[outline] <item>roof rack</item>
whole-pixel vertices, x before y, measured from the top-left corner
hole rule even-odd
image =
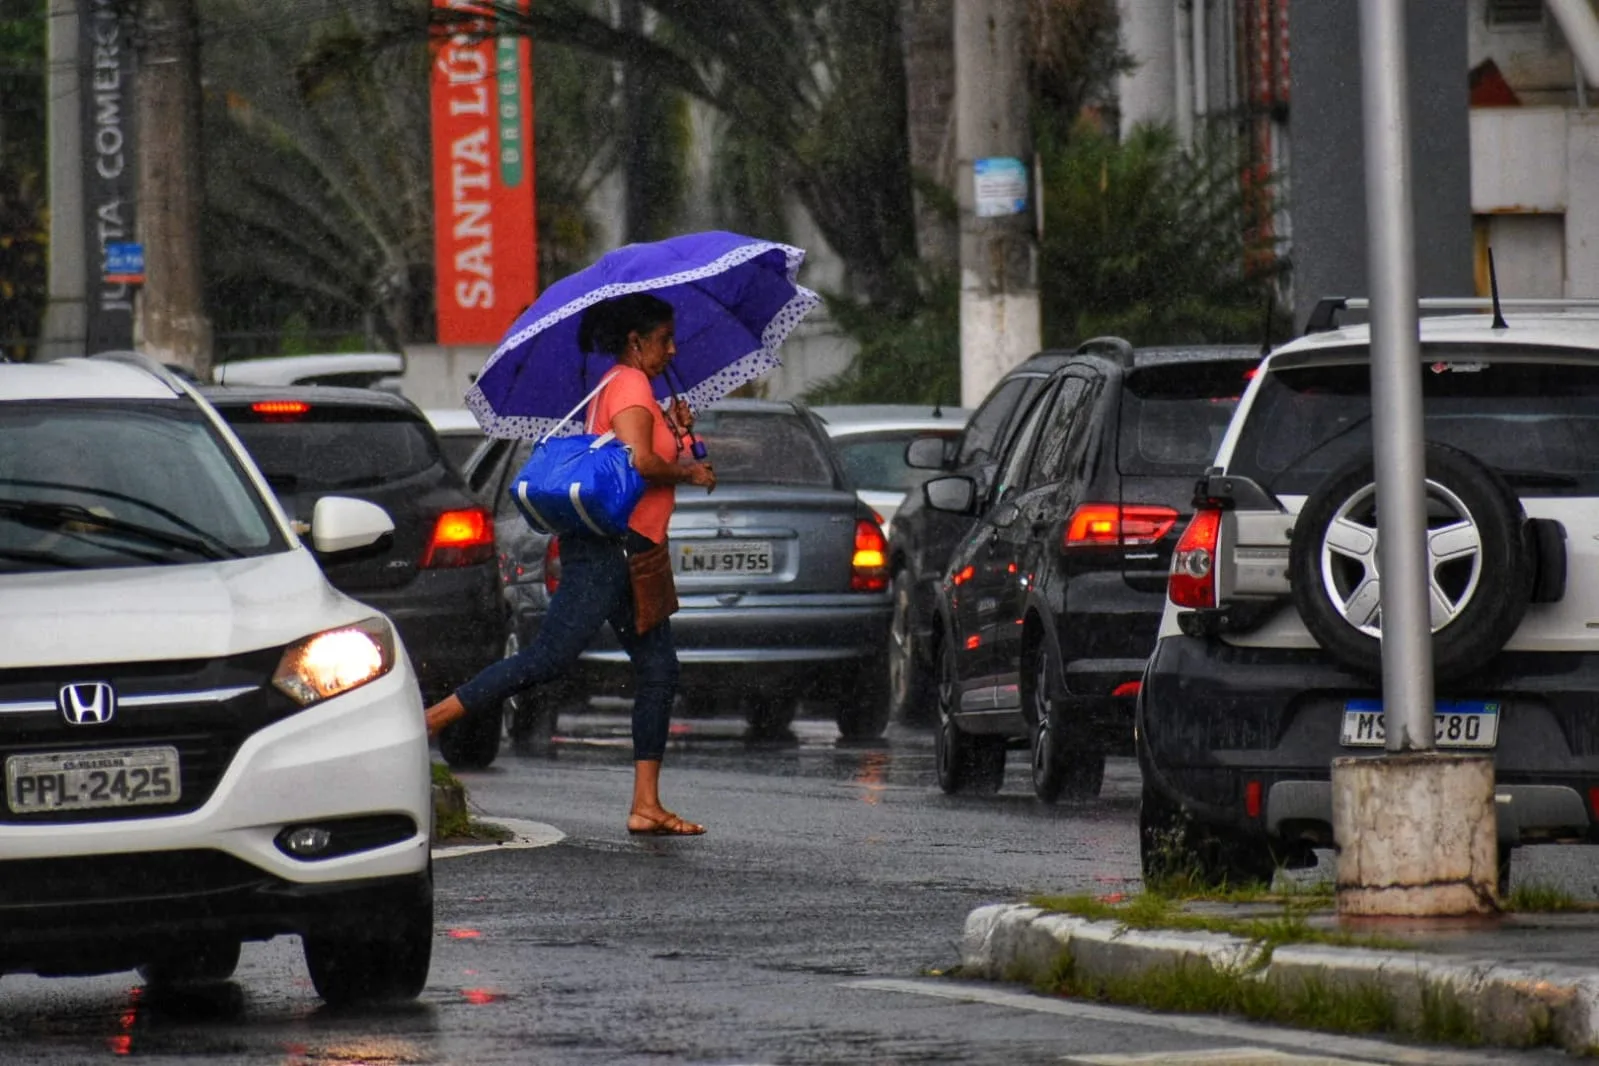
[[[1305,334],[1329,331],[1336,328],[1338,312],[1344,310],[1369,311],[1370,298],[1325,297],[1318,300],[1307,320]],[[1599,310],[1599,298],[1587,297],[1563,298],[1502,298],[1497,302],[1500,308],[1530,310],[1560,310],[1583,309]],[[1490,297],[1429,297],[1417,299],[1417,308],[1422,311],[1494,311],[1495,301]]]
[[[1135,363],[1134,349],[1130,342],[1118,336],[1105,335],[1091,338],[1078,345],[1074,354],[1083,355],[1100,355],[1115,360],[1124,368],[1132,368]]]

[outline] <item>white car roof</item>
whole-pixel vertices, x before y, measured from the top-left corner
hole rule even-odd
[[[388,352],[313,354],[238,360],[217,364],[212,375],[214,383],[228,385],[289,385],[321,377],[349,374],[401,375],[406,370],[403,354]]]
[[[958,407],[941,407],[941,415],[934,417],[932,405],[917,405],[860,404],[856,405],[825,405],[813,407],[813,412],[821,418],[830,437],[902,430],[929,431],[945,430],[957,431],[963,428],[972,413],[970,409]]]
[[[1507,310],[1508,329],[1493,329],[1491,315],[1422,316],[1419,321],[1421,343],[1484,347],[1503,346],[1508,348],[1551,347],[1590,351],[1599,357],[1599,313],[1521,314]],[[1274,360],[1282,356],[1312,356],[1316,353],[1370,345],[1370,327],[1365,323],[1302,336],[1274,350],[1269,357]]]
[[[47,362],[15,363],[0,362],[0,402],[26,400],[95,399],[171,399],[182,394],[157,376],[136,366],[109,360],[93,360],[82,358],[66,358]]]
[[[475,434],[483,434],[482,427],[474,416],[466,408],[427,409],[423,412],[437,433]]]

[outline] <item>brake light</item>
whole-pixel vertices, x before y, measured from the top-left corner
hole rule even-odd
[[[1145,546],[1160,541],[1175,525],[1179,514],[1171,508],[1160,506],[1126,506],[1104,503],[1086,503],[1078,506],[1068,520],[1063,540],[1063,548],[1070,549],[1090,547]]]
[[[559,585],[561,577],[561,570],[559,540],[555,537],[551,537],[547,545],[544,557],[544,583],[547,594],[553,597]]]
[[[255,401],[251,405],[252,412],[260,416],[264,422],[288,422],[297,421],[309,412],[310,404],[304,401],[292,400]]]
[[[870,520],[862,519],[857,522],[852,566],[851,591],[880,592],[887,588],[888,582],[886,540],[878,524]]]
[[[1141,692],[1141,681],[1137,680],[1132,680],[1121,683],[1114,687],[1111,693],[1112,697],[1136,697]]]
[[[492,520],[488,511],[480,506],[466,509],[447,511],[439,515],[421,562],[422,568],[439,568],[464,566],[482,562],[492,558],[494,547],[494,534]]]
[[[1193,608],[1212,608],[1216,606],[1214,562],[1218,544],[1222,513],[1218,510],[1201,510],[1195,514],[1183,532],[1174,551],[1168,586],[1168,596],[1178,606]]]

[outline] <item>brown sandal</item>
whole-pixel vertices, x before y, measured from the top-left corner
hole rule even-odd
[[[668,812],[662,819],[653,819],[643,814],[631,813],[629,817],[628,833],[636,835],[689,836],[705,834],[706,830],[704,826],[689,822],[674,813]],[[634,827],[631,823],[634,818],[649,823],[642,827]]]

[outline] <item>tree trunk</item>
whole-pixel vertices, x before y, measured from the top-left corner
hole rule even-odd
[[[143,0],[139,25],[144,41],[139,74],[140,218],[146,261],[146,283],[140,302],[141,347],[157,360],[185,366],[202,380],[209,380],[212,357],[210,324],[204,312],[200,233],[203,192],[199,166],[200,134],[200,96],[197,0]]]
[[[906,85],[910,168],[919,187],[916,193],[917,248],[920,258],[931,267],[953,269],[957,264],[959,248],[958,218],[947,208],[955,196],[954,117],[954,0],[900,0]],[[948,195],[940,203],[939,190]]]

